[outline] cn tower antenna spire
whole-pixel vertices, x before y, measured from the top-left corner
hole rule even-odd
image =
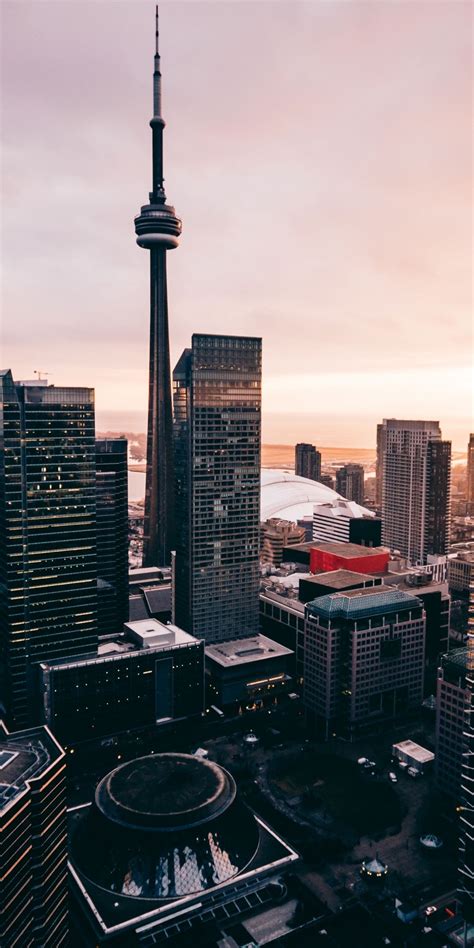
[[[150,122],[152,133],[152,189],[149,195],[149,203],[143,206],[135,219],[135,229],[138,245],[149,251],[150,259],[150,345],[146,480],[143,565],[166,566],[170,564],[170,554],[173,547],[173,511],[174,499],[171,389],[166,266],[167,251],[177,247],[181,230],[181,222],[172,206],[168,205],[164,189],[163,166],[163,132],[165,125],[161,109],[161,70],[160,66],[158,5],[156,7],[154,68],[153,79],[153,115]]]

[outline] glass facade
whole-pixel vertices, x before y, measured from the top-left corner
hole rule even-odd
[[[96,509],[94,414],[94,393],[92,389],[55,387],[44,384],[15,384],[10,371],[0,373],[0,690],[7,720],[18,728],[36,723],[33,664],[43,660],[90,653],[95,650],[97,642]]]
[[[180,718],[202,713],[204,668],[203,643],[191,641],[189,645],[172,646],[164,650],[148,648],[69,663],[42,663],[45,720],[56,734],[68,744],[116,734],[129,730],[151,727],[164,718]]]
[[[176,523],[175,609],[176,623],[207,643],[252,635],[258,631],[258,576],[260,497],[261,384],[261,340],[256,338],[208,335],[193,335],[192,348],[184,351],[174,371],[175,501]]]
[[[129,617],[128,580],[128,524],[127,443],[126,439],[105,439],[96,441],[96,492],[98,591],[98,635],[115,634],[122,631],[123,625]]]

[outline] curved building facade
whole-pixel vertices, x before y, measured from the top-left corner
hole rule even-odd
[[[78,826],[72,841],[72,857],[76,869],[92,889],[104,890],[118,900],[169,900],[204,892],[228,881],[244,870],[254,857],[259,844],[258,824],[252,814],[238,799],[234,778],[217,764],[185,754],[168,753],[145,757],[123,764],[104,777],[97,787],[94,801],[85,818]]]
[[[296,475],[292,472],[279,469],[261,469],[261,510],[260,517],[262,522],[274,517],[295,522],[309,516],[313,517],[313,509],[315,504],[331,504],[339,499],[343,499],[340,494],[320,482]],[[373,512],[357,504],[353,504],[354,514],[359,517],[366,516],[374,517]]]

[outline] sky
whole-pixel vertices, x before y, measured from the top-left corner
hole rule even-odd
[[[264,356],[264,440],[285,443],[303,440],[329,445],[368,446],[375,444],[375,424],[383,417],[440,418],[444,435],[464,449],[472,421],[472,7],[470,3],[336,0],[161,2],[160,6],[166,192],[184,224],[180,247],[167,255],[172,366],[194,331],[262,335]],[[95,386],[98,421],[133,416],[145,430],[149,317],[148,253],[136,247],[132,221],[151,188],[151,134],[154,4],[139,0],[2,0],[2,146],[1,361],[18,378],[31,378],[35,369],[49,373],[50,383]]]

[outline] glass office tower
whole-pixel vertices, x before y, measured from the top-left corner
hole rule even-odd
[[[11,371],[0,372],[0,691],[2,711],[16,728],[34,725],[36,714],[33,699],[35,680],[34,664],[42,660],[87,654],[95,650],[97,642],[96,505],[94,414],[94,391],[86,388],[58,388],[44,382],[14,383]]]
[[[261,403],[261,338],[194,334],[191,348],[184,351],[174,371],[175,499],[176,522],[175,621],[185,630],[209,643],[248,636],[256,633],[258,629]]]
[[[128,479],[127,463],[128,444],[126,438],[96,440],[96,490],[98,597],[98,635],[114,634],[121,632],[124,624],[129,618],[128,579]]]

